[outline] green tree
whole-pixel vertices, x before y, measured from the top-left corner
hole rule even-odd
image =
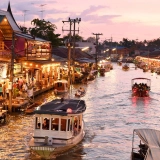
[[[84,40],[83,39],[83,37],[82,37],[77,34],[75,34],[75,40],[76,42]],[[65,41],[69,39],[70,38],[70,34],[65,35],[67,36],[63,36],[63,40]],[[74,38],[71,34],[71,40],[73,43]]]
[[[33,36],[44,39],[48,41],[51,41],[52,45],[53,46],[57,46],[62,45],[62,40],[63,39],[59,38],[60,34],[54,34],[55,30],[57,29],[56,25],[51,23],[51,22],[43,20],[35,19],[34,18],[31,22],[31,24],[35,27],[31,28],[31,26],[28,30],[29,33]]]

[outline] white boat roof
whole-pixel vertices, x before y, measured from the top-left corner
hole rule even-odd
[[[131,80],[146,80],[150,81],[151,79],[139,77],[138,78],[134,78]]]
[[[148,147],[147,153],[145,159],[143,160],[159,160],[160,158],[160,131],[153,129],[135,129],[134,132],[136,132],[136,133],[143,143],[147,145]]]

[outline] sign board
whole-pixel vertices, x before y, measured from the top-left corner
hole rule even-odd
[[[12,90],[12,82],[8,82],[8,89],[11,90]]]

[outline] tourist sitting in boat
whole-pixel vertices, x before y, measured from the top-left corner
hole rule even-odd
[[[37,125],[37,129],[40,129],[41,124],[39,122]]]
[[[150,90],[150,87],[145,83],[146,84],[142,83],[139,84],[135,83],[132,87],[132,91],[135,92],[136,96],[140,97],[144,97],[148,96],[148,92],[146,92]]]
[[[77,123],[76,125],[75,123],[74,128],[74,135],[77,135],[78,133]]]
[[[79,90],[79,92],[84,92],[85,91],[84,88],[80,87]]]
[[[47,130],[49,130],[49,120],[46,118],[45,117],[42,127],[42,129]]]
[[[80,96],[81,95],[81,91],[77,90],[77,91],[75,95]]]

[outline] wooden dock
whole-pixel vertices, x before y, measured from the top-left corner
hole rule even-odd
[[[44,87],[41,89],[37,89],[33,91],[33,96],[31,97],[25,98],[21,97],[17,97],[14,99],[12,99],[12,111],[14,112],[18,110],[18,111],[22,109],[24,109],[30,104],[30,100],[34,97],[39,95],[43,93],[52,89],[53,89],[54,86],[52,85]],[[0,99],[0,107],[1,105],[4,109],[8,110],[9,102],[9,100],[7,99]]]

